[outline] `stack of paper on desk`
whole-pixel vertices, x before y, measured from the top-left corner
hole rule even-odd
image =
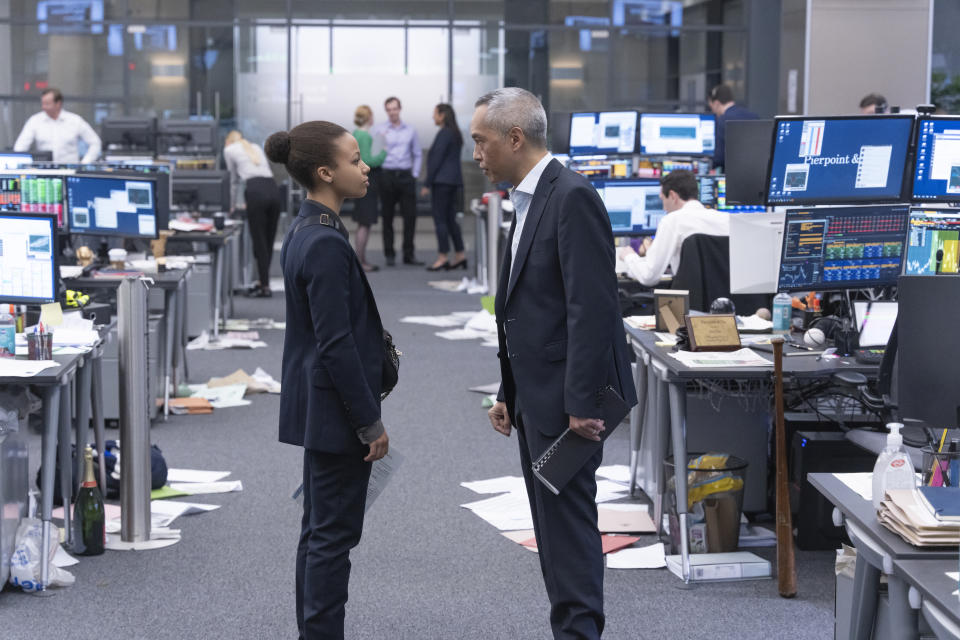
[[[773,362],[765,359],[749,348],[745,348],[732,352],[702,352],[680,351],[669,354],[685,365],[692,368],[739,367],[760,367],[773,366]]]
[[[918,492],[914,489],[888,490],[879,510],[878,517],[879,522],[911,544],[922,547],[935,546],[957,546],[960,542],[960,524],[940,522],[922,503]]]
[[[654,329],[656,326],[656,318],[652,314],[647,316],[631,316],[624,318],[624,322],[634,329]]]

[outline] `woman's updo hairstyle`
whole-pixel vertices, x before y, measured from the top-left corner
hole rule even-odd
[[[303,187],[309,190],[316,186],[317,169],[322,166],[336,168],[336,142],[342,135],[349,135],[346,129],[336,124],[324,121],[310,121],[299,125],[288,132],[284,131],[277,132],[269,136],[264,145],[265,154],[273,162],[284,165],[289,174]]]

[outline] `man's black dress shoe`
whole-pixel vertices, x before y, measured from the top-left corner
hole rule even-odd
[[[414,257],[403,258],[403,263],[406,265],[419,266],[423,266],[425,263],[422,261],[418,260]]]

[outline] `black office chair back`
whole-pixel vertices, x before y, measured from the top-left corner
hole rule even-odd
[[[732,295],[730,291],[729,258],[729,237],[703,234],[695,234],[685,239],[681,247],[681,259],[671,285],[673,289],[688,290],[690,294],[690,309],[709,313],[710,304],[717,298],[726,297],[732,300],[739,315],[751,315],[760,307],[770,308],[772,301],[771,296],[760,294],[742,294]]]

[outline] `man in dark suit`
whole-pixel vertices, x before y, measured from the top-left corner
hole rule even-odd
[[[729,85],[722,84],[714,87],[708,97],[708,106],[716,117],[715,134],[714,167],[723,168],[725,164],[725,127],[727,122],[737,120],[758,120],[758,115],[743,106],[736,103],[733,91]]]
[[[501,271],[496,300],[502,383],[497,403],[489,412],[494,429],[508,437],[516,425],[522,466],[532,513],[542,572],[551,604],[550,621],[555,639],[599,638],[604,627],[603,598],[603,558],[597,522],[595,473],[603,457],[600,449],[557,496],[533,477],[531,465],[568,426],[581,437],[600,442],[600,432],[616,427],[599,420],[604,390],[609,384],[631,405],[636,403],[625,336],[619,312],[612,231],[606,211],[596,191],[584,177],[566,169],[546,151],[546,114],[538,99],[523,89],[505,88],[478,99],[470,128],[475,145],[474,158],[491,182],[506,181],[516,186],[511,195],[516,213]]]

